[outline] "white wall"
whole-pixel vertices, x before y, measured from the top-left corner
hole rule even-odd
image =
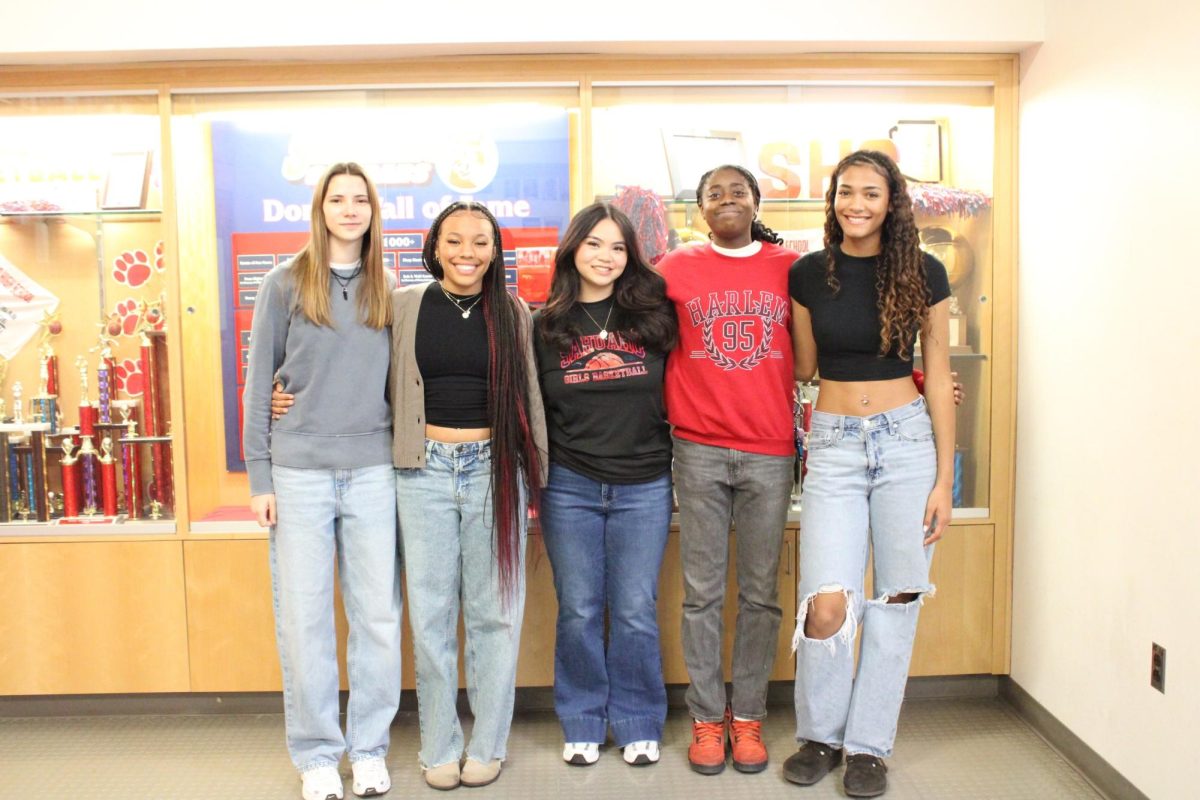
[[[1046,43],[1023,55],[1020,130],[1020,241],[1018,447],[1012,678],[1152,799],[1193,797],[1197,735],[1200,731],[1200,626],[1197,608],[1200,562],[1200,378],[1200,157],[1194,145],[1200,122],[1195,52],[1200,40],[1200,5],[1169,0],[1099,0],[1082,7],[1072,0],[1046,0]],[[1151,641],[1168,648],[1166,696],[1149,688]]]
[[[336,56],[355,58],[466,52],[622,52],[644,54],[671,52],[800,52],[812,50],[1009,51],[1042,39],[1042,0],[1017,0],[964,3],[957,0],[918,0],[901,4],[888,0],[865,0],[852,4],[788,0],[753,0],[737,3],[612,0],[605,2],[450,0],[443,2],[399,2],[393,0],[258,2],[254,0],[111,0],[99,3],[76,0],[4,0],[0,5],[0,63],[50,63],[178,58]]]

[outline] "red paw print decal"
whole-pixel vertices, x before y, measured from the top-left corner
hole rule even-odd
[[[139,363],[128,358],[115,366],[116,383],[117,389],[130,397],[142,395],[144,386],[144,377]]]
[[[112,317],[120,324],[120,331],[110,335],[118,335],[133,336],[137,331],[141,320],[139,316],[139,303],[135,298],[131,297],[122,301],[115,306]],[[155,318],[150,326],[150,330],[163,330],[165,326],[165,318],[159,313],[152,313],[147,316]]]
[[[150,278],[152,274],[149,258],[145,252],[141,250],[123,252],[113,263],[113,277],[117,282],[125,284],[131,287],[137,287],[146,283]]]
[[[154,268],[156,272],[161,273],[165,272],[166,267],[164,255],[164,242],[160,240],[156,244],[154,251]]]
[[[138,326],[139,318],[137,303],[132,297],[117,304],[114,310],[113,314],[120,327],[120,335],[132,336],[136,331]]]

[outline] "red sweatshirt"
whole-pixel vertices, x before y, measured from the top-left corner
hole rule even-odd
[[[765,241],[757,255],[736,258],[718,253],[710,245],[680,248],[668,254],[658,265],[679,318],[680,343],[670,355],[665,378],[666,413],[678,436],[697,443],[761,454],[784,456],[794,454],[793,421],[793,353],[790,334],[789,268],[799,256],[792,251]]]

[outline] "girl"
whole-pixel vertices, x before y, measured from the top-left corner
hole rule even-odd
[[[777,572],[793,477],[794,450],[792,402],[793,376],[787,274],[796,254],[780,246],[778,236],[756,219],[761,197],[756,179],[743,167],[726,165],[703,174],[697,192],[699,209],[710,229],[710,245],[673,250],[658,265],[679,318],[679,344],[668,360],[665,389],[668,417],[674,427],[674,475],[680,511],[681,559],[684,581],[683,648],[690,679],[686,700],[695,722],[688,758],[694,771],[714,775],[724,770],[726,719],[731,733],[733,767],[744,772],[762,772],[769,758],[761,737],[768,679],[774,662],[781,611],[777,596]],[[722,666],[722,617],[731,521],[736,524],[738,607],[733,657],[733,692],[728,708]]]
[[[415,654],[422,747],[419,755],[428,785],[440,789],[487,785],[498,777],[505,754],[514,701],[517,656],[525,593],[524,557],[528,495],[536,502],[545,479],[546,431],[534,360],[529,310],[506,291],[500,227],[485,205],[455,201],[434,220],[424,245],[423,262],[436,281],[398,289],[393,295],[393,331],[390,387],[396,408],[394,452],[397,496]],[[465,629],[468,696],[475,720],[462,768],[463,736],[457,713],[457,621],[461,601]]]
[[[344,797],[338,762],[348,750],[356,795],[387,793],[391,783],[384,760],[400,693],[400,596],[396,558],[395,480],[391,465],[392,418],[385,379],[389,356],[390,284],[383,270],[378,198],[374,187],[356,163],[338,163],[321,175],[313,194],[310,241],[295,258],[266,274],[256,299],[244,397],[243,445],[251,492],[251,509],[260,525],[271,528],[269,542],[278,642],[283,678],[287,743],[293,762],[302,775],[302,798],[316,800]],[[333,578],[335,558],[350,629],[347,658],[350,690],[345,737],[339,727],[338,675],[333,608]],[[272,427],[269,422],[272,382],[275,375],[299,399],[299,408]]]
[[[786,779],[806,786],[817,782],[847,755],[844,788],[851,797],[875,797],[887,790],[885,758],[891,754],[921,602],[934,591],[928,572],[934,545],[951,519],[954,433],[953,390],[949,364],[948,279],[941,263],[920,251],[906,182],[890,157],[875,151],[858,151],[844,158],[835,169],[826,200],[825,249],[798,260],[790,275],[797,377],[809,380],[819,366],[822,387],[812,419],[801,525],[800,611],[795,639],[797,737],[804,744],[784,765]],[[913,343],[919,331],[925,376],[923,399],[912,380]],[[874,555],[874,599],[862,597],[869,541]],[[853,648],[858,619],[864,628],[856,677]]]
[[[671,519],[671,439],[664,411],[662,390],[665,359],[676,338],[676,322],[661,279],[641,258],[632,224],[620,210],[598,202],[575,215],[560,244],[547,306],[536,316],[538,366],[549,428],[550,468],[540,514],[541,530],[552,566],[559,606],[555,652],[555,705],[565,736],[563,759],[575,765],[595,764],[610,723],[626,762],[635,765],[657,763],[666,709],[657,620],[657,582]],[[605,611],[608,615],[608,647],[605,643]]]

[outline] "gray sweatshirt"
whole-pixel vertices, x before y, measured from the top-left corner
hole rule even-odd
[[[352,280],[348,300],[330,276],[332,328],[312,324],[296,307],[290,261],[271,270],[263,280],[255,304],[243,401],[243,448],[252,496],[273,493],[271,465],[301,468],[348,469],[392,463],[392,415],[387,395],[390,330],[373,330],[360,322],[356,297],[362,277]],[[295,404],[284,417],[271,424],[270,403],[273,379],[277,374],[287,393],[295,394]]]

